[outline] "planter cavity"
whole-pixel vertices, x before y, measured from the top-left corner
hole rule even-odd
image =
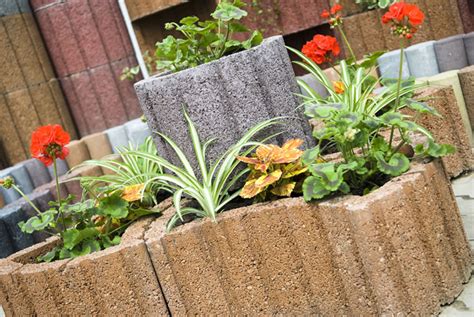
[[[471,271],[471,255],[457,206],[442,164],[435,162],[424,166],[416,165],[406,174],[393,180],[367,196],[345,196],[307,205],[302,198],[293,198],[236,209],[219,215],[217,225],[208,220],[194,222],[177,228],[169,234],[163,233],[168,211],[151,225],[144,237],[171,315],[321,315],[325,316],[348,315],[370,316],[375,315],[430,315],[439,313],[441,305],[451,302],[462,291],[462,284],[469,279]]]
[[[435,75],[439,73],[439,68],[437,62],[435,53],[434,46],[435,41],[430,41],[428,42],[421,43],[408,47],[405,51],[410,72],[411,75],[417,78],[431,76]]]
[[[470,65],[474,65],[474,32],[472,32],[468,34],[465,34],[463,39],[466,53],[467,54],[468,64]]]
[[[471,129],[474,129],[474,65],[473,65],[459,71],[458,75],[462,90],[470,123],[471,125]]]
[[[125,128],[123,125],[106,130],[104,133],[108,134],[107,135],[113,151],[113,153],[118,153],[117,149],[122,147],[124,146],[128,146],[128,140],[129,142]]]
[[[445,72],[451,70],[457,70],[468,66],[467,56],[464,45],[464,40],[463,42],[464,34],[449,37],[438,41],[434,43],[434,46],[440,72]]]
[[[153,77],[135,84],[138,97],[151,131],[164,133],[180,145],[195,167],[197,167],[182,110],[185,105],[203,141],[217,136],[218,140],[208,151],[208,162],[212,162],[219,157],[231,146],[250,128],[261,121],[280,116],[291,116],[288,131],[278,138],[279,142],[291,138],[303,138],[309,146],[313,143],[309,126],[301,108],[297,109],[301,100],[294,94],[299,92],[288,54],[281,35],[266,39],[260,46],[224,57],[218,60],[176,73]],[[176,164],[177,159],[172,151],[157,134],[153,134],[159,153]],[[272,129],[272,135],[276,129]]]
[[[396,50],[384,54],[377,59],[379,67],[380,77],[385,78],[390,78],[394,79],[398,78],[399,74],[400,56],[400,50]],[[407,79],[410,75],[410,72],[406,56],[404,53],[404,58],[402,76],[403,79]]]

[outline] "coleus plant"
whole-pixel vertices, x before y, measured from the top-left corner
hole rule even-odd
[[[260,44],[263,39],[261,32],[254,30],[246,41],[239,41],[233,38],[234,33],[245,33],[251,31],[238,21],[247,16],[247,12],[242,8],[247,4],[240,0],[221,0],[218,4],[215,10],[211,15],[212,20],[201,21],[197,16],[189,16],[182,19],[178,23],[174,22],[167,23],[165,26],[166,30],[176,30],[182,34],[183,38],[177,38],[171,35],[167,36],[163,41],[156,43],[156,47],[154,59],[155,68],[159,71],[170,71],[175,72],[190,68],[219,59],[224,56],[253,47]],[[138,72],[138,67],[123,70],[122,79],[133,78]],[[152,69],[153,64],[148,67]]]
[[[423,85],[416,85],[412,79],[402,81],[402,57],[398,79],[384,81],[384,90],[376,94],[375,89],[381,82],[370,79],[368,67],[373,67],[369,64],[360,63],[354,68],[352,61],[340,61],[339,81],[331,82],[311,54],[305,54],[290,48],[294,52],[304,60],[296,63],[311,73],[328,90],[329,96],[324,99],[303,81],[298,82],[307,94],[304,98],[305,114],[310,118],[318,121],[321,128],[312,133],[318,142],[317,146],[305,152],[302,159],[311,174],[303,183],[303,192],[305,200],[320,199],[335,193],[344,193],[365,194],[381,186],[391,178],[401,175],[410,168],[410,160],[414,154],[419,157],[440,157],[454,152],[453,146],[437,144],[429,132],[416,122],[420,115],[438,115],[437,111],[423,102],[413,99],[413,93]],[[416,6],[402,2],[393,5],[382,19],[382,23],[393,23],[392,33],[400,37],[403,57],[404,40],[411,38],[416,32],[417,28],[423,21],[424,15]],[[330,159],[324,155],[326,147],[331,145],[336,147],[341,156]],[[410,146],[416,134],[423,134],[427,141],[417,145],[414,150]],[[342,17],[331,17],[332,25],[341,25]],[[417,114],[413,116],[408,115],[400,110],[409,108]],[[343,8],[339,6],[328,15],[335,14]],[[347,39],[343,36],[351,52]]]
[[[264,144],[259,146],[251,157],[238,156],[237,159],[242,162],[247,163],[250,172],[246,182],[240,194],[241,197],[246,199],[255,198],[256,202],[268,200],[278,197],[290,197],[293,192],[297,192],[301,193],[301,186],[306,175],[307,167],[304,167],[300,159],[304,152],[298,148],[304,143],[302,139],[291,139],[281,147],[271,144]]]

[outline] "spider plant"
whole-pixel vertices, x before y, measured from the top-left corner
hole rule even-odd
[[[212,165],[208,166],[206,160],[206,149],[217,139],[211,139],[202,144],[197,131],[188,114],[184,110],[184,116],[188,124],[188,128],[199,169],[199,174],[194,170],[189,160],[177,144],[171,139],[162,133],[158,133],[173,149],[180,161],[182,166],[177,166],[162,157],[136,151],[129,151],[128,155],[140,157],[155,162],[169,172],[154,177],[148,180],[147,184],[156,183],[164,183],[174,191],[173,201],[176,212],[168,222],[167,227],[168,233],[186,215],[193,215],[200,218],[209,218],[215,223],[217,213],[221,212],[226,205],[234,199],[239,196],[240,190],[230,193],[233,186],[247,173],[249,169],[236,170],[239,162],[236,158],[245,147],[247,155],[259,143],[251,141],[262,130],[279,123],[281,118],[275,118],[261,122],[248,130],[244,136],[218,159]],[[181,201],[184,194],[197,202],[198,207],[182,206]]]
[[[88,160],[73,169],[89,166],[100,167],[112,173],[100,176],[82,176],[71,180],[79,180],[89,192],[95,196],[106,196],[116,192],[122,192],[126,189],[134,188],[139,190],[141,196],[140,200],[142,207],[154,207],[157,203],[157,196],[160,190],[163,190],[163,184],[150,182],[150,180],[163,173],[163,168],[157,161],[149,159],[149,156],[155,157],[158,153],[151,136],[146,138],[145,142],[141,145],[137,146],[131,144],[117,149],[119,155],[112,155],[100,160]],[[137,153],[141,155],[130,155],[131,150]]]

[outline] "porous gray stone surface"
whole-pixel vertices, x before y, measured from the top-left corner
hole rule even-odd
[[[396,50],[385,53],[377,59],[379,67],[380,76],[384,78],[398,78],[399,74],[400,56],[401,50]],[[402,79],[406,79],[410,77],[410,71],[406,56],[404,52],[402,72]]]
[[[224,57],[218,60],[176,73],[152,77],[134,84],[137,94],[151,131],[164,133],[176,142],[190,159],[193,166],[197,167],[186,123],[183,114],[183,107],[187,108],[188,113],[195,124],[202,141],[217,137],[217,142],[209,149],[207,159],[210,163],[219,157],[253,126],[261,121],[280,116],[291,116],[283,128],[286,132],[273,141],[280,143],[289,138],[303,138],[308,145],[312,145],[311,130],[301,108],[297,110],[300,100],[295,94],[300,92],[296,82],[288,54],[282,36],[276,36],[267,39],[260,45],[251,49]],[[178,164],[176,156],[158,134],[152,133],[160,154]],[[268,129],[262,137],[268,136],[276,132],[276,129]]]
[[[14,252],[14,251],[10,237],[6,228],[5,224],[0,219],[0,259],[8,256]]]
[[[18,225],[18,222],[25,221],[29,218],[19,202],[15,202],[6,206],[0,210],[0,221],[3,222],[10,237],[14,251],[18,251],[30,246],[34,244],[33,236],[29,234],[23,233]]]
[[[38,160],[33,158],[20,163],[19,164],[24,166],[28,172],[29,175],[32,183],[33,187],[36,188],[47,183],[51,181],[51,177],[49,174],[48,170],[44,164]]]
[[[467,55],[469,65],[474,65],[474,32],[470,32],[472,33],[465,34],[463,39],[466,53]]]
[[[125,146],[128,146],[129,142],[127,134],[127,132],[124,125],[122,125],[106,130],[105,132],[108,138],[112,148],[113,152],[114,153],[118,153],[118,149],[120,149]]]
[[[449,37],[438,41],[434,43],[434,46],[440,72],[445,72],[451,70],[461,69],[468,66],[467,55],[465,50],[464,41],[464,34]]]

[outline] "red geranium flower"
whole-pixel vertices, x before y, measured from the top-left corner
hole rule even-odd
[[[302,53],[315,62],[315,63],[320,64],[331,60],[330,55],[337,56],[340,54],[340,47],[335,37],[316,34],[313,39],[305,44],[302,49]]]
[[[37,159],[44,163],[46,166],[50,166],[55,158],[64,159],[69,154],[69,150],[65,147],[70,141],[70,135],[65,131],[64,131],[60,125],[48,125],[39,128],[33,132],[30,150],[32,157]]]
[[[342,10],[344,8],[339,4],[335,4],[331,9],[331,14],[334,15],[338,12]]]
[[[383,24],[393,23],[392,29],[392,33],[399,35],[401,37],[411,38],[416,31],[417,31],[416,27],[422,24],[424,20],[425,16],[423,12],[416,5],[403,2],[398,2],[391,5],[388,12],[383,15],[382,20]]]
[[[341,16],[337,13],[341,11],[343,8],[340,4],[336,4],[330,8],[330,11],[324,9],[320,16],[325,19],[328,19],[329,24],[333,27],[342,24],[342,20]]]

